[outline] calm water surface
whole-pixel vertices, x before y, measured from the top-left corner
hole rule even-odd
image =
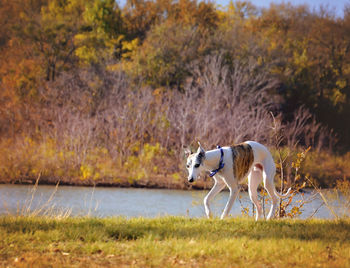
[[[70,210],[71,216],[86,216],[88,215],[98,217],[123,216],[130,217],[153,217],[171,215],[177,216],[204,217],[203,199],[208,191],[193,191],[146,189],[116,188],[96,187],[98,188],[84,187],[59,186],[55,193],[55,186],[39,186],[33,194],[33,186],[23,185],[0,185],[0,215],[9,214],[17,215],[26,213],[24,211],[34,211],[43,208],[43,211],[48,208],[57,212]],[[313,200],[303,206],[300,218],[309,218],[312,214],[314,218],[332,218],[331,214],[318,197],[313,197],[313,193],[309,192],[294,198],[296,204],[302,200],[312,199]],[[243,208],[249,208],[251,216],[252,206],[249,198],[246,192],[241,192],[231,211],[231,216],[240,216]],[[215,216],[219,216],[225,205],[228,196],[228,192],[223,192],[218,195],[212,204],[212,208]],[[269,210],[269,203],[266,209]],[[52,199],[49,198],[53,195]]]

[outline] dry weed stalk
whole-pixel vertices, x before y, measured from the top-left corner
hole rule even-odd
[[[29,199],[27,199],[22,207],[18,212],[18,216],[31,216],[29,217],[43,216],[51,218],[62,219],[69,217],[71,215],[72,209],[70,208],[57,210],[56,205],[53,201],[54,197],[58,190],[59,182],[56,185],[53,191],[47,200],[43,203],[39,202],[39,204],[35,207],[37,208],[33,208],[33,202],[36,196],[38,188],[39,181],[41,176],[40,172],[35,183],[32,188],[30,192],[31,193]]]

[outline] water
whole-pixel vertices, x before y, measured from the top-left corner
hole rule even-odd
[[[57,213],[66,211],[70,211],[70,216],[83,216],[106,217],[116,216],[135,217],[154,217],[172,215],[177,216],[200,217],[204,217],[203,199],[208,191],[193,191],[171,190],[147,189],[119,188],[96,187],[98,188],[84,187],[60,186],[55,193],[55,186],[38,186],[33,195],[33,185],[0,185],[0,215],[4,215],[8,214],[17,215],[24,214],[29,211],[37,211],[41,209],[41,214],[48,210],[52,213]],[[307,218],[311,216],[315,218],[333,218],[330,212],[323,203],[319,195],[315,196],[311,191],[303,195],[305,196],[298,195],[293,200],[293,206],[300,204],[301,200],[311,200],[301,208],[302,213],[299,218]],[[230,214],[233,216],[238,216],[242,215],[242,208],[248,208],[250,216],[252,215],[252,205],[246,192],[241,192],[239,197],[234,204]],[[220,216],[228,197],[228,192],[222,192],[214,200],[211,207],[215,216]],[[266,207],[266,215],[270,206],[269,203]],[[53,196],[52,200],[49,199],[52,194]]]

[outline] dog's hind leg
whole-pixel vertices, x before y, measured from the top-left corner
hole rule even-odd
[[[209,192],[204,199],[204,202],[205,212],[207,216],[207,218],[211,218],[212,216],[209,205],[210,201],[221,191],[222,191],[225,186],[225,183],[220,179],[218,179],[214,177],[215,182],[213,187]]]
[[[258,198],[257,190],[258,186],[262,179],[262,174],[260,170],[255,170],[253,167],[253,170],[249,173],[248,178],[248,189],[249,195],[251,200],[255,206],[256,210],[256,215],[255,220],[258,220],[263,214],[263,212],[259,201]]]
[[[275,194],[274,175],[275,177],[276,169],[274,164],[273,162],[269,164],[264,166],[263,174],[263,178],[264,186],[272,200],[272,203],[267,219],[270,219],[274,217],[275,215],[275,211],[277,207],[278,202],[278,198]]]

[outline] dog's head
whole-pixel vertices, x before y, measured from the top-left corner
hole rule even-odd
[[[189,173],[188,177],[188,181],[191,183],[195,181],[197,179],[203,168],[203,161],[205,158],[205,151],[202,147],[200,143],[198,141],[199,146],[197,152],[193,153],[189,150],[185,150],[185,154],[187,155],[187,160],[186,167]]]

